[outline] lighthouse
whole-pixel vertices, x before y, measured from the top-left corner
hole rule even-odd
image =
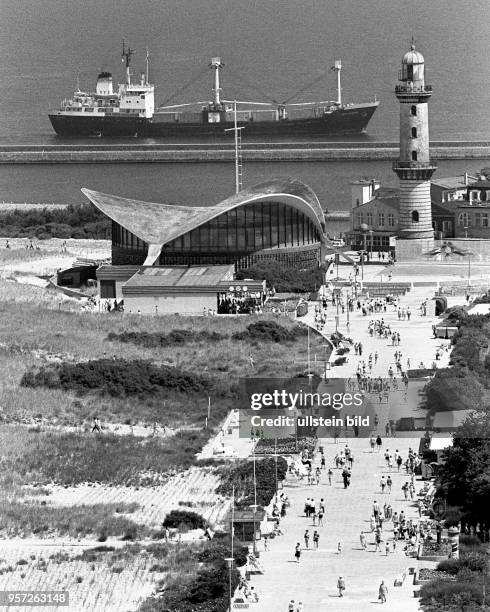
[[[399,176],[400,194],[399,226],[397,248],[402,256],[417,256],[433,248],[433,234],[430,189],[430,179],[437,166],[430,161],[429,144],[428,103],[432,93],[432,87],[425,84],[425,59],[412,43],[411,50],[404,55],[398,83],[395,88],[395,93],[400,105],[400,152],[399,159],[393,163],[393,170]]]

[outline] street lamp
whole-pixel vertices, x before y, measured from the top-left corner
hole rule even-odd
[[[232,608],[232,599],[233,595],[232,586],[232,574],[234,559],[234,501],[235,496],[234,493],[235,489],[233,484],[232,491],[231,519],[231,553],[230,557],[224,559],[228,563],[229,575],[229,608],[230,612],[231,612]]]
[[[251,506],[253,510],[253,553],[255,557],[257,557],[256,536],[256,514],[258,505],[257,504],[256,476],[256,464],[255,447],[254,443],[253,450],[253,470],[254,492],[254,504]]]

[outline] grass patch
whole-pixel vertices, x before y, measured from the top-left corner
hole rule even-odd
[[[56,483],[63,485],[75,485],[85,482],[97,482],[118,485],[132,485],[151,486],[179,470],[188,468],[195,463],[195,454],[200,451],[208,437],[206,432],[190,431],[181,431],[171,438],[140,438],[129,436],[118,436],[111,434],[95,435],[72,433],[29,431],[21,426],[2,426],[0,430],[0,445],[3,457],[0,484]]]
[[[129,531],[134,531],[137,537],[141,536],[147,530],[125,517],[116,515],[116,510],[131,513],[137,508],[137,504],[112,504],[78,505],[67,507],[49,506],[38,504],[15,501],[0,502],[0,531],[5,533],[10,537],[27,537],[33,535],[37,537],[43,537],[55,535],[75,537],[84,537],[90,535],[97,535],[103,532],[108,536],[123,536]]]

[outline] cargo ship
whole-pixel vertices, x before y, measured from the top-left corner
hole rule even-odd
[[[332,101],[288,103],[266,102],[247,102],[221,99],[220,72],[224,64],[219,57],[212,58],[210,65],[214,72],[213,100],[209,102],[184,103],[155,108],[154,95],[155,87],[148,80],[148,52],[146,60],[146,72],[141,73],[139,82],[132,82],[130,68],[133,50],[123,44],[122,60],[125,64],[125,81],[114,90],[111,72],[102,72],[98,75],[95,92],[83,92],[78,86],[71,99],[64,99],[59,110],[49,112],[49,118],[56,133],[63,137],[139,137],[143,138],[176,137],[224,137],[236,127],[243,128],[246,136],[332,136],[361,133],[365,131],[372,116],[379,105],[379,101],[355,104],[343,104],[340,80],[341,60],[336,61],[332,68],[337,74],[337,99]]]

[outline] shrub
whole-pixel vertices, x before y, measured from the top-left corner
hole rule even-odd
[[[232,337],[238,340],[255,340],[265,342],[290,342],[300,337],[307,335],[307,327],[298,325],[292,329],[288,329],[274,321],[266,320],[260,320],[247,326],[247,330],[240,332],[235,332]]]
[[[468,582],[457,582],[439,580],[428,583],[422,586],[420,592],[421,602],[424,607],[437,602],[447,606],[457,604],[461,605],[463,603],[470,605],[481,604],[482,596],[481,585]]]
[[[184,525],[185,526],[191,529],[205,528],[207,524],[203,517],[195,512],[183,510],[173,510],[168,514],[167,514],[163,523],[163,527],[174,528],[178,528]]]
[[[57,365],[40,368],[36,371],[29,370],[23,375],[20,385],[28,387],[41,387],[58,388],[83,394],[92,391],[115,397],[136,396],[153,396],[169,389],[186,393],[199,393],[207,391],[211,388],[210,382],[200,375],[183,372],[179,368],[163,365],[158,366],[149,361],[141,360],[128,361],[123,359],[102,359],[72,364],[67,362]]]
[[[190,343],[206,342],[217,342],[228,338],[228,335],[219,333],[215,331],[210,332],[206,330],[197,331],[184,329],[175,329],[166,334],[158,332],[147,332],[125,331],[121,333],[116,333],[112,332],[108,334],[107,340],[125,343],[130,343],[148,348],[161,347],[165,347],[177,345],[182,345]]]

